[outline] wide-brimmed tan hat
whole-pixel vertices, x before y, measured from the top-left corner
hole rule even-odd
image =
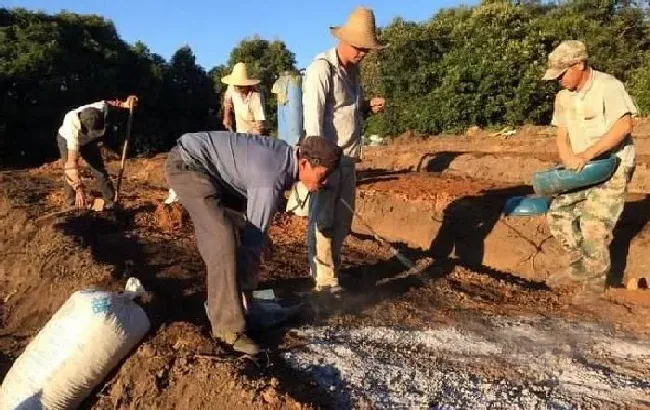
[[[357,7],[350,15],[344,26],[336,27],[330,27],[330,32],[338,39],[358,48],[367,49],[383,49],[389,45],[380,42],[377,37],[376,30],[375,17],[372,9],[361,7]]]
[[[549,55],[548,60],[547,69],[542,79],[546,81],[555,80],[572,66],[578,63],[588,60],[588,53],[585,45],[583,42],[576,40],[565,40],[552,52]]]
[[[226,84],[236,86],[251,86],[259,84],[260,80],[256,79],[251,79],[248,77],[247,70],[245,63],[239,62],[233,68],[232,73],[223,77],[221,81]]]

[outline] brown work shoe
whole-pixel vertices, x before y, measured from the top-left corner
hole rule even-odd
[[[226,344],[231,346],[235,351],[253,356],[257,355],[260,351],[259,347],[252,339],[242,332],[238,333],[232,332],[221,332],[214,335],[215,338]]]

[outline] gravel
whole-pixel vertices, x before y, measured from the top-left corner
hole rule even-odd
[[[462,325],[419,331],[380,327],[347,328],[326,326],[301,329],[295,332],[306,340],[306,346],[284,353],[288,365],[306,373],[331,396],[336,408],[354,408],[473,409],[529,409],[624,408],[625,404],[650,405],[650,343],[608,330],[597,325],[542,318],[523,318],[485,317]]]

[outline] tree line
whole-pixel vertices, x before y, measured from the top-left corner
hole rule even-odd
[[[57,157],[56,133],[66,112],[80,105],[104,99],[123,98],[133,92],[140,97],[132,132],[132,152],[140,154],[153,153],[170,148],[182,133],[221,128],[221,98],[225,90],[220,80],[239,61],[249,62],[249,73],[262,80],[262,90],[265,94],[266,111],[271,119],[275,118],[276,106],[275,99],[269,92],[277,73],[295,68],[295,56],[282,41],[269,41],[255,37],[244,40],[234,48],[227,62],[208,71],[196,63],[196,57],[189,46],[180,47],[167,61],[139,41],[131,45],[122,40],[112,22],[96,15],[80,15],[66,12],[52,15],[21,9],[0,8],[0,164],[34,164]],[[127,113],[116,113],[106,134],[106,145],[118,152],[126,127]]]
[[[629,0],[563,0],[553,3],[530,0],[484,0],[478,5],[443,9],[421,23],[398,18],[380,30],[379,36],[391,46],[368,56],[362,66],[362,81],[367,95],[381,95],[387,98],[387,111],[368,120],[365,134],[395,135],[410,129],[423,134],[460,131],[472,125],[491,127],[529,123],[548,124],[557,85],[540,81],[548,54],[562,39],[581,39],[588,45],[594,68],[613,74],[624,82],[643,114],[650,114],[650,30],[648,4]],[[247,63],[250,74],[260,79],[270,127],[275,128],[276,104],[270,89],[278,73],[296,69],[295,55],[280,40],[270,41],[256,37],[245,39],[233,49],[227,62],[207,70],[197,64],[195,55],[189,46],[179,48],[168,61],[139,42],[129,44],[122,40],[112,22],[100,16],[63,13],[52,15],[21,9],[0,8],[0,164],[32,164],[57,157],[55,134],[65,113],[76,106],[106,98],[124,97],[135,92],[140,98],[132,135],[133,153],[144,154],[169,149],[180,135],[186,132],[221,128],[221,99],[225,89],[220,80],[239,60]],[[126,114],[120,113],[107,133],[106,145],[117,150],[125,132]]]
[[[397,19],[381,30],[381,39],[390,43],[390,47],[365,59],[362,74],[367,95],[385,95],[388,104],[385,115],[372,117],[367,124],[366,132],[393,135],[410,129],[425,134],[460,131],[470,126],[497,127],[527,123],[548,125],[552,112],[554,97],[559,85],[541,81],[548,55],[563,39],[582,39],[587,45],[593,67],[613,75],[623,81],[643,114],[650,114],[650,27],[648,17],[648,4],[631,0],[562,0],[558,2],[499,0],[483,0],[479,5],[472,7],[459,7],[441,10],[429,19],[418,23]]]

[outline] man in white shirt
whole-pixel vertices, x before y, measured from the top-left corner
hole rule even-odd
[[[224,112],[223,124],[229,131],[233,131],[232,120],[233,112],[235,119],[235,132],[240,133],[262,135],[264,131],[264,123],[266,119],[263,106],[263,100],[261,94],[254,88],[260,81],[256,79],[250,79],[247,73],[246,64],[239,62],[234,67],[232,73],[222,78],[222,82],[228,85],[224,98],[223,106]]]
[[[79,157],[83,158],[91,168],[91,172],[97,181],[97,187],[101,192],[105,202],[104,209],[111,209],[114,203],[114,190],[113,185],[105,168],[98,143],[104,135],[106,118],[111,107],[128,109],[131,104],[135,105],[138,97],[131,95],[123,102],[118,100],[110,101],[101,101],[75,108],[66,114],[57,136],[57,143],[64,166],[64,178],[65,206],[76,206],[82,208],[86,207],[86,197],[79,173]]]
[[[341,290],[338,279],[343,241],[350,231],[353,217],[341,200],[354,207],[356,191],[355,163],[360,161],[364,116],[369,113],[378,113],[384,110],[384,98],[376,97],[368,101],[364,101],[360,80],[359,64],[368,52],[386,47],[377,40],[374,13],[370,9],[358,7],[352,13],[343,27],[331,27],[331,32],[339,41],[338,46],[317,56],[307,69],[303,86],[303,107],[306,135],[315,135],[331,140],[343,149],[343,157],[339,168],[328,178],[328,189],[314,193],[310,200],[308,240],[310,269],[316,285],[316,290],[337,293]]]

